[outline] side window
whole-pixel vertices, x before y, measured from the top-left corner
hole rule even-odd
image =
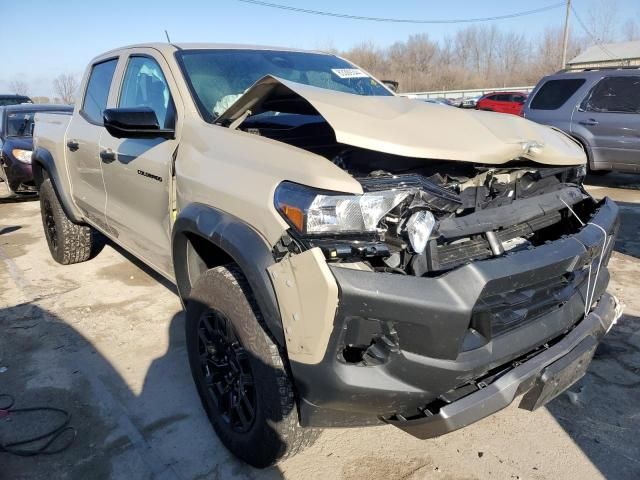
[[[607,77],[603,79],[595,86],[590,94],[582,105],[583,110],[598,112],[635,113],[640,113],[640,76],[621,76],[619,77]]]
[[[129,60],[123,82],[118,107],[136,107],[145,106],[151,108],[155,113],[161,128],[173,128],[175,123],[175,109],[166,80],[158,63],[150,57],[132,56]]]
[[[570,97],[585,83],[585,79],[557,79],[547,81],[538,91],[535,96],[531,101],[530,108],[536,110],[555,110],[563,106]]]
[[[95,64],[92,68],[90,76],[83,101],[82,111],[89,120],[94,123],[102,124],[103,120],[103,113],[106,107],[112,79],[117,63],[117,59],[113,59],[101,63]]]
[[[499,101],[510,101],[511,95],[509,94],[499,94],[495,96],[494,100]]]
[[[523,95],[515,94],[513,96],[512,94],[511,100],[514,102],[522,103],[527,99]]]

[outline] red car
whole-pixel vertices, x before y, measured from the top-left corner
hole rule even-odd
[[[527,97],[527,93],[517,92],[493,92],[482,97],[476,104],[475,109],[520,115]]]

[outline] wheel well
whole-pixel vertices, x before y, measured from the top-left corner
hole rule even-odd
[[[581,145],[587,157],[588,164],[590,165],[591,161],[591,155],[588,147],[585,141],[578,137],[574,135],[570,136]]]
[[[597,172],[602,172],[606,173],[609,171],[605,169],[603,170],[593,170],[593,161],[592,154],[588,145],[586,141],[581,138],[571,134],[571,138],[578,142],[582,147],[587,157],[587,164],[586,164],[588,172],[595,174],[602,174]]]
[[[193,233],[186,233],[186,256],[188,289],[190,290],[200,276],[207,270],[219,266],[234,262],[231,256],[221,248],[205,238]]]
[[[45,168],[38,162],[32,162],[32,172],[34,179],[35,184],[37,189],[39,190],[45,178],[47,178],[48,174]]]

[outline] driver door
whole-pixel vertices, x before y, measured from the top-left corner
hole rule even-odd
[[[171,278],[173,274],[171,258],[172,190],[173,159],[178,145],[178,139],[148,138],[114,138],[105,129],[100,141],[100,152],[104,180],[107,193],[106,216],[110,231],[117,241],[165,275]],[[150,107],[155,113],[161,127],[174,129],[176,125],[176,108],[171,86],[167,80],[168,69],[163,59],[153,51],[145,49],[135,49],[125,60],[116,107]]]

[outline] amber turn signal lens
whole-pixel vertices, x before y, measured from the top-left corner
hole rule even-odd
[[[297,229],[301,232],[304,230],[304,212],[299,208],[285,204],[280,205],[281,210],[285,215]]]

